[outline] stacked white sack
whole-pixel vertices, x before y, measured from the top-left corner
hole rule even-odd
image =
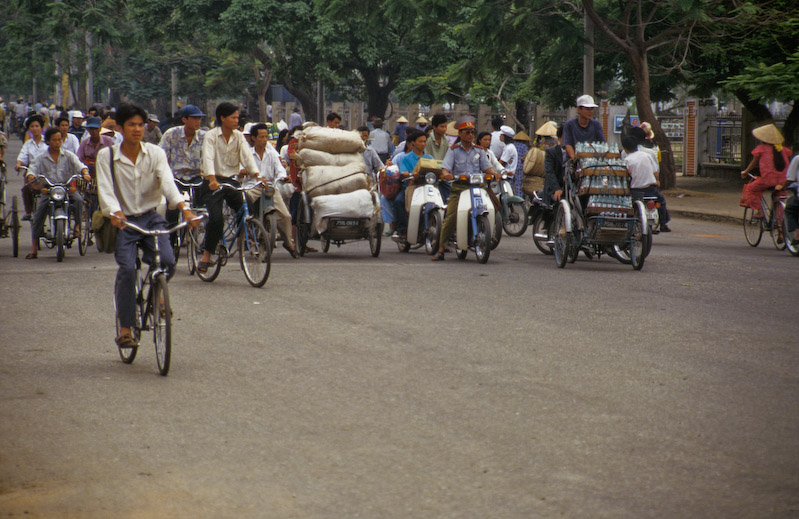
[[[327,222],[326,217],[353,218],[372,218],[380,209],[380,204],[374,205],[371,192],[363,188],[350,193],[318,196],[311,199],[311,205],[313,212],[314,225],[318,233],[324,233],[327,229]]]
[[[323,127],[311,127],[304,130],[299,143],[299,159],[305,169],[303,187],[310,197],[348,193],[361,189],[369,189],[369,184],[365,164],[360,153],[366,148],[358,133]]]

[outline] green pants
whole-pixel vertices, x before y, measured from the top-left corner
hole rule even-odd
[[[457,220],[457,214],[459,198],[462,192],[469,189],[469,184],[452,183],[450,194],[447,204],[447,209],[442,227],[439,243],[440,248],[445,248],[448,244],[448,240],[456,228]]]

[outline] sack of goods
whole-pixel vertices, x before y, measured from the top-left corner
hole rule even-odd
[[[399,169],[396,165],[391,165],[380,171],[379,176],[379,185],[380,193],[388,200],[394,200],[398,194],[402,184],[400,176]]]
[[[306,168],[303,180],[303,186],[306,193],[311,197],[347,193],[362,189],[366,189],[370,187],[368,178],[365,171],[366,167],[361,158],[358,164],[354,162],[344,166],[314,166]]]
[[[545,152],[539,148],[531,147],[524,158],[523,167],[523,171],[525,176],[545,177]]]
[[[540,191],[544,189],[545,182],[544,178],[538,176],[526,175],[522,181],[522,192],[527,195],[532,196],[534,191]]]
[[[310,149],[334,154],[351,153],[359,153],[365,150],[365,145],[358,132],[337,129],[317,126],[312,126],[304,130],[299,142],[299,150]]]
[[[359,153],[332,153],[306,148],[299,151],[298,156],[302,166],[306,168],[314,166],[334,166],[341,167],[346,166],[352,163],[364,163],[363,156]]]
[[[311,206],[313,210],[313,224],[320,234],[326,231],[328,221],[325,217],[358,218],[371,218],[380,212],[380,203],[374,204],[371,193],[366,189],[360,189],[350,193],[335,195],[327,195],[314,197],[311,201]]]

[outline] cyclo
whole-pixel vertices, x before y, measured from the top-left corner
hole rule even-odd
[[[553,251],[557,266],[562,269],[567,261],[574,262],[581,250],[598,257],[605,253],[624,263],[630,263],[636,271],[643,267],[645,256],[646,240],[650,239],[645,207],[641,200],[633,201],[630,195],[628,174],[625,163],[619,160],[618,152],[609,150],[606,143],[578,143],[575,160],[566,162],[564,169],[564,189],[563,196],[556,206],[552,232],[554,244]]]
[[[19,251],[19,234],[21,225],[18,214],[17,200],[17,196],[12,196],[10,210],[7,207],[7,189],[6,164],[0,159],[0,238],[4,238],[10,235],[12,239],[12,253],[13,257],[18,257]]]

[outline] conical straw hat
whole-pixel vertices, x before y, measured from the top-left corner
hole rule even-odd
[[[774,124],[766,124],[768,125],[761,126],[753,130],[752,133],[756,138],[765,143],[772,144],[781,144],[784,142],[784,138],[778,129]]]
[[[553,137],[557,135],[557,127],[549,121],[547,121],[536,130],[536,135],[541,136],[548,136]]]
[[[514,140],[525,141],[529,141],[531,140],[529,136],[523,131],[521,131],[514,135]]]

